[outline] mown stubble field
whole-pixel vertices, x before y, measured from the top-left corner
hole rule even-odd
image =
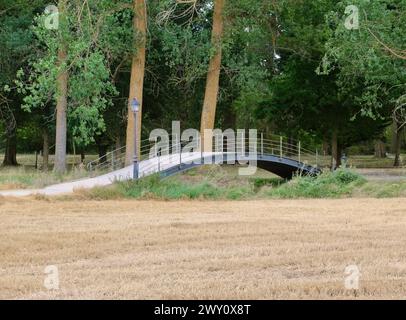
[[[0,299],[6,299],[197,299],[293,299],[406,298],[406,198],[388,199],[302,200],[226,201],[77,201],[0,199]],[[361,270],[359,291],[346,291],[344,284],[346,266],[356,264]],[[59,269],[60,290],[49,290],[44,287],[44,268],[54,264]]]

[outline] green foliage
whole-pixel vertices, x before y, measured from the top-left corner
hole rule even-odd
[[[392,110],[397,99],[406,92],[406,71],[404,67],[404,61],[392,55],[386,47],[397,51],[404,50],[404,35],[406,31],[405,23],[406,1],[370,1],[360,0],[352,1],[347,0],[338,2],[335,9],[327,17],[327,22],[331,27],[331,35],[326,44],[326,54],[321,65],[321,70],[327,73],[337,69],[339,76],[339,83],[341,94],[346,95],[362,84],[362,90],[357,90],[356,101],[360,109],[360,114],[374,119],[381,118],[386,109]],[[359,10],[359,30],[349,30],[344,26],[345,8],[349,5],[355,5]]]
[[[179,181],[167,180],[162,180],[157,176],[147,178],[137,182],[127,182],[119,183],[118,189],[121,189],[125,197],[145,199],[153,198],[169,200],[172,199],[195,199],[202,198],[200,199],[208,198],[212,199],[220,197],[221,194],[217,188],[208,182],[204,182],[194,185],[187,185]]]
[[[261,189],[262,187],[267,186],[277,187],[281,185],[283,182],[284,181],[278,178],[252,178],[251,181],[254,187],[257,191]]]
[[[22,166],[17,168],[0,168],[0,190],[21,189],[30,189],[43,188],[50,185],[57,184],[63,182],[75,180],[86,177],[87,173],[84,171],[73,171],[68,174],[63,175],[59,175],[51,172],[44,172],[28,168]]]
[[[316,177],[297,177],[285,184],[278,187],[280,188],[272,189],[266,193],[270,196],[277,198],[335,198],[345,196],[350,196],[356,187],[363,185],[367,181],[361,176],[348,170],[341,169],[334,172],[328,172]]]
[[[338,131],[339,150],[365,140],[373,139],[381,135],[384,127],[388,125],[390,117],[390,111],[386,109],[380,111],[380,116],[371,119],[356,116],[362,113],[363,107],[360,101],[360,96],[364,94],[363,79],[350,80],[354,83],[350,90],[344,90],[347,83],[342,81],[340,74],[341,67],[333,68],[327,73],[316,72],[329,50],[325,45],[331,38],[332,33],[331,29],[338,24],[326,19],[326,15],[332,12],[344,12],[345,7],[338,6],[335,1],[305,1],[301,2],[285,1],[277,8],[278,17],[283,21],[283,27],[278,37],[276,50],[280,57],[278,61],[278,69],[270,81],[270,89],[262,95],[257,95],[258,101],[249,105],[256,105],[255,109],[249,111],[259,120],[274,131],[312,144],[321,146],[321,141],[330,141],[333,131]]]
[[[360,175],[348,169],[340,169],[334,172],[326,172],[317,177],[296,177],[292,180],[287,182],[277,178],[266,178],[258,177],[245,180],[232,178],[231,171],[226,174],[216,175],[207,181],[207,172],[195,172],[181,176],[161,180],[158,176],[152,177],[136,182],[119,182],[112,186],[78,191],[76,196],[88,199],[104,200],[129,198],[146,200],[150,199],[163,200],[197,200],[201,199],[216,200],[284,199],[311,198],[373,197],[381,198],[406,196],[406,181],[394,181],[370,182]]]
[[[111,80],[110,65],[121,55],[134,50],[131,46],[125,50],[123,43],[131,43],[132,37],[131,24],[121,22],[122,18],[131,21],[131,16],[118,9],[110,1],[88,1],[89,10],[83,10],[79,2],[70,2],[64,15],[60,14],[58,31],[46,29],[44,20],[48,17],[44,14],[38,16],[32,29],[37,40],[36,44],[37,54],[30,59],[29,69],[25,72],[21,70],[18,74],[18,79],[19,92],[25,96],[23,108],[29,111],[36,108],[44,108],[49,102],[51,96],[55,102],[58,95],[56,88],[56,80],[59,73],[66,69],[69,74],[68,113],[68,120],[71,133],[77,144],[86,145],[94,141],[94,136],[99,134],[105,130],[103,114],[107,107],[112,106],[112,97],[118,94]],[[66,47],[68,56],[64,65],[58,65],[57,59],[58,51],[62,45]]]
[[[406,75],[403,61],[385,49],[384,44],[398,52],[404,51],[406,1],[327,0],[311,1],[283,0],[234,0],[226,2],[219,99],[216,118],[216,127],[248,127],[271,133],[280,133],[318,147],[324,142],[330,140],[332,131],[338,129],[340,149],[368,140],[381,138],[399,96],[405,94]],[[60,30],[47,30],[44,26],[46,1],[2,0],[0,4],[0,110],[6,106],[10,114],[0,113],[1,128],[4,132],[10,117],[14,117],[19,127],[17,131],[19,148],[29,150],[40,149],[42,132],[45,128],[50,134],[51,145],[53,140],[56,93],[55,79],[61,70],[69,70],[68,126],[68,146],[74,144],[82,150],[93,150],[97,146],[113,148],[117,140],[124,142],[131,59],[138,48],[140,36],[133,31],[133,15],[132,0],[68,0],[67,13],[60,22]],[[144,138],[156,127],[170,129],[171,120],[181,120],[182,128],[199,127],[209,61],[218,48],[211,43],[213,0],[199,0],[195,3],[178,3],[173,0],[147,0],[148,25],[147,56],[144,90],[142,134]],[[357,5],[360,10],[360,30],[347,30],[344,26],[346,5]],[[62,43],[66,44],[68,55],[66,64],[57,66],[57,53]]]

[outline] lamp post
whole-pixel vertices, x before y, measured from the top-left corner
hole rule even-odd
[[[347,161],[348,159],[345,153],[344,153],[341,158],[342,163],[342,167],[345,169],[347,166]]]
[[[140,108],[140,104],[136,98],[133,98],[131,102],[131,107],[134,117],[134,148],[133,169],[133,179],[138,179],[139,175],[139,171],[138,152],[138,113]]]

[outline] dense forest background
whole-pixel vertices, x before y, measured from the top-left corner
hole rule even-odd
[[[375,157],[385,157],[387,153],[394,154],[394,166],[400,165],[400,152],[405,147],[406,89],[406,0],[356,0],[346,1],[324,0],[199,0],[193,1],[159,0],[61,0],[53,2],[38,0],[0,0],[0,149],[4,154],[4,166],[18,165],[16,154],[41,151],[44,159],[43,167],[48,168],[48,154],[55,154],[55,170],[62,173],[66,167],[66,153],[88,154],[97,152],[101,157],[107,151],[126,145],[130,158],[133,144],[131,133],[134,123],[133,115],[128,112],[129,103],[135,96],[141,104],[140,130],[144,139],[156,127],[170,130],[172,121],[180,120],[182,128],[255,128],[267,134],[274,133],[297,139],[332,156],[338,164],[343,153],[375,153]]]

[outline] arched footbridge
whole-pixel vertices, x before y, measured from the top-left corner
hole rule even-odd
[[[239,141],[227,141],[225,137],[220,137],[220,144],[217,137],[213,138],[212,151],[203,152],[199,141],[194,144],[190,141],[163,144],[148,140],[142,141],[142,146],[140,150],[139,173],[139,179],[154,174],[158,174],[164,178],[203,165],[233,165],[238,164],[243,166],[256,167],[269,171],[285,179],[289,179],[296,175],[306,175],[315,176],[321,172],[318,166],[319,156],[317,151],[313,152],[303,147],[301,142],[279,136],[272,136],[266,139],[262,134],[257,137],[244,138]],[[125,148],[112,151],[99,159],[88,164],[88,170],[94,175],[100,172],[124,168]],[[132,179],[132,165],[127,167],[127,172]]]

